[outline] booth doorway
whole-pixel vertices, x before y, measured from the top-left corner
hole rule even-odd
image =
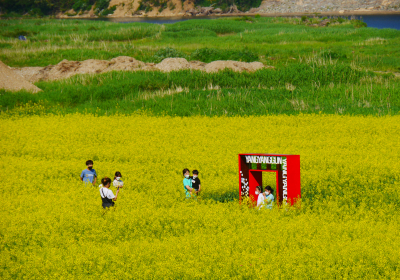
[[[263,186],[270,185],[274,191],[275,200],[279,203],[289,203],[292,205],[301,197],[300,176],[300,156],[298,155],[270,154],[238,154],[239,166],[239,201],[243,198],[248,197],[255,201],[255,190],[257,186]]]
[[[255,193],[256,187],[258,186],[262,186],[264,191],[266,185],[272,186],[270,187],[274,190],[273,194],[276,198],[278,202],[281,196],[280,191],[282,189],[279,185],[279,175],[281,175],[279,171],[277,170],[250,170],[249,183],[249,192],[250,194]],[[255,201],[256,201],[256,197],[251,198]]]

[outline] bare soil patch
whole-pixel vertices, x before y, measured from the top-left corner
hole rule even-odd
[[[221,70],[227,69],[231,69],[234,71],[240,72],[245,71],[250,72],[254,72],[263,68],[264,68],[264,65],[260,62],[252,62],[250,63],[242,62],[227,60],[229,61],[215,61],[210,63],[205,66],[205,71],[208,72],[217,72]]]
[[[188,61],[186,59],[182,58],[166,58],[161,62],[154,67],[160,70],[160,71],[167,72],[174,71],[185,70],[190,69],[190,65]]]
[[[192,70],[199,70],[209,72],[215,72],[226,69],[231,69],[239,72],[243,71],[252,72],[256,71],[265,67],[261,62],[253,62],[249,63],[236,61],[215,61],[208,64],[198,61],[188,61],[183,58],[167,58],[157,64],[153,63],[145,63],[134,58],[126,56],[122,56],[109,60],[99,60],[91,59],[83,61],[72,61],[64,60],[57,64],[44,67],[31,67],[15,68],[12,70],[30,82],[65,79],[77,74],[91,74],[102,73],[112,71],[160,71],[167,72],[191,69]]]
[[[26,80],[21,74],[13,70],[2,62],[0,60],[0,89],[6,89],[4,90],[14,91],[25,90],[34,93],[35,93],[42,90],[40,89],[31,83]]]

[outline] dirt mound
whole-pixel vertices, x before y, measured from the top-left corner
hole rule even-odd
[[[102,73],[112,71],[136,71],[140,70],[149,71],[161,71],[166,72],[184,70],[189,69],[210,72],[216,72],[228,68],[239,72],[244,71],[253,72],[265,67],[261,62],[254,62],[250,63],[234,61],[215,61],[208,64],[198,61],[188,61],[183,58],[166,58],[160,64],[146,63],[127,56],[120,56],[109,61],[105,60],[99,60],[91,59],[83,61],[72,61],[64,60],[56,65],[50,65],[46,67],[26,67],[13,70],[22,76],[27,80],[31,82],[35,82],[43,80],[56,80],[68,78],[77,74],[91,74]]]
[[[76,70],[75,71],[76,74],[88,74],[101,73],[109,67],[111,61],[101,60],[90,59],[80,62]]]
[[[23,89],[33,93],[35,93],[42,90],[37,87],[23,78],[19,73],[14,71],[2,62],[0,60],[0,89],[3,89],[11,91],[18,91]]]
[[[45,67],[25,67],[21,68],[11,68],[11,70],[15,72],[21,76],[26,80],[32,83],[39,81],[41,79],[38,79],[38,73]]]
[[[80,62],[74,61],[62,60],[61,62],[56,65],[50,65],[42,69],[35,75],[32,78],[39,80],[56,80],[60,79],[67,78],[77,73],[74,72],[79,68]]]
[[[190,65],[188,61],[186,59],[182,58],[166,58],[161,62],[154,67],[159,70],[164,72],[177,71],[181,70],[190,69]]]
[[[133,71],[138,69],[143,68],[147,65],[146,64],[131,57],[125,56],[121,56],[116,58],[111,59],[110,64],[110,65],[107,70],[108,71]]]
[[[203,62],[199,61],[192,61],[188,62],[190,63],[190,68],[193,70],[200,70],[204,71],[205,67],[207,64]]]
[[[27,67],[18,69],[14,69],[14,71],[18,72],[27,79],[32,82],[44,80],[56,80],[68,78],[77,74],[90,74],[101,73],[111,71],[134,71],[144,68],[146,64],[131,57],[122,56],[110,60],[112,61],[91,59],[79,62],[80,61],[73,61],[63,60],[56,65],[50,65],[46,67]]]
[[[240,72],[242,71],[253,72],[258,70],[264,68],[264,65],[260,62],[251,62],[251,63],[226,60],[228,61],[215,61],[210,63],[205,66],[205,71],[208,72],[216,72],[222,70],[226,68],[231,69],[234,71]]]
[[[37,75],[32,77],[38,80],[56,80],[61,79],[68,78],[74,75],[79,74],[101,73],[110,65],[110,61],[89,59],[81,62],[77,61],[72,61],[64,60],[56,65],[51,65],[44,68],[39,71]]]

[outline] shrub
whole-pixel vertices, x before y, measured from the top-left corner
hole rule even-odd
[[[158,10],[158,12],[162,12],[163,10],[167,8],[168,2],[166,0],[161,2],[160,1],[160,6]]]
[[[199,60],[205,62],[210,62],[218,60],[235,60],[247,62],[250,62],[258,60],[258,56],[254,53],[248,49],[238,50],[223,50],[212,48],[202,48],[198,49],[191,54],[191,59],[195,60]]]
[[[35,8],[31,10],[28,14],[31,16],[35,16],[40,17],[44,16],[44,14],[41,10],[40,8]]]
[[[96,2],[94,11],[95,11],[96,14],[100,16],[104,16],[114,12],[116,8],[114,5],[115,9],[111,11],[112,7],[109,8],[111,9],[108,9],[110,1],[111,0],[100,0]]]
[[[351,19],[351,22],[355,28],[367,27],[367,24],[364,22],[360,20],[353,19],[352,21]]]
[[[96,9],[100,10],[98,11],[102,10],[107,9],[109,5],[110,1],[111,0],[98,0],[96,3]]]
[[[111,7],[102,11],[100,14],[102,16],[106,16],[110,14],[113,14],[115,11],[117,7],[116,5],[115,5]]]
[[[163,59],[168,58],[178,58],[176,57],[183,58],[187,58],[187,55],[186,55],[180,51],[177,50],[173,48],[167,47],[157,51],[156,54],[153,55],[152,60],[157,63],[162,61]]]
[[[73,10],[77,12],[81,11],[85,11],[90,10],[93,4],[94,4],[94,0],[77,0],[73,6],[72,7]]]
[[[243,17],[234,18],[235,21],[248,21],[252,22],[255,20],[251,17],[247,16],[241,16]]]
[[[172,2],[169,3],[169,8],[171,11],[175,9],[176,7],[176,5]]]
[[[142,0],[141,2],[140,0],[139,5],[137,9],[137,11],[144,11],[146,9],[147,5],[145,5],[145,4]]]

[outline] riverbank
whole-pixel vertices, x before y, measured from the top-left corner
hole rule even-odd
[[[135,1],[129,3],[125,0],[111,0],[109,9],[112,7],[113,12],[105,16],[110,18],[121,17],[139,17],[143,16],[154,17],[163,17],[186,16],[190,17],[203,16],[227,16],[252,15],[259,14],[262,16],[295,16],[309,14],[334,15],[371,15],[400,14],[400,0],[375,0],[349,1],[337,3],[333,3],[329,0],[265,0],[261,2],[260,6],[246,10],[234,4],[219,7],[218,1],[213,5],[208,7],[205,1],[202,6],[198,6],[196,1],[192,2],[177,0],[171,0],[167,1],[168,5],[160,7],[154,5],[150,6],[145,9],[141,2]],[[71,10],[58,16],[64,18],[76,14],[74,17],[88,18],[89,17],[96,17],[96,12],[92,9],[85,12],[78,12]]]
[[[93,18],[104,17],[108,18],[141,17],[145,16],[150,17],[180,17],[185,16],[190,17],[207,16],[225,16],[252,15],[259,14],[263,16],[295,16],[307,14],[336,15],[387,15],[400,14],[400,0],[356,0],[342,1],[320,0],[253,0],[235,3],[231,0],[224,1],[196,0],[165,0],[161,1],[149,0],[91,0],[90,3],[83,0],[72,5],[71,3],[59,3],[49,7],[23,6],[11,5],[8,0],[5,6],[1,8],[0,13],[9,13],[3,17],[15,17],[19,14],[24,15],[35,16],[54,15],[58,18]]]
[[[210,18],[237,17],[235,16],[255,16],[259,15],[262,17],[296,17],[305,15],[308,16],[350,16],[379,15],[400,15],[400,11],[388,11],[366,10],[354,10],[350,11],[346,11],[324,12],[288,12],[284,13],[274,12],[252,12],[232,13],[228,13],[193,16],[191,15],[181,13],[173,16],[167,16],[160,14],[151,16],[152,18],[172,18],[176,17],[197,18],[201,17]],[[57,15],[56,18],[59,19],[68,19],[75,18],[90,19],[113,18],[120,18],[112,15],[104,17],[85,15],[70,16],[62,15]],[[150,16],[147,15],[126,15],[122,18],[149,18]]]

